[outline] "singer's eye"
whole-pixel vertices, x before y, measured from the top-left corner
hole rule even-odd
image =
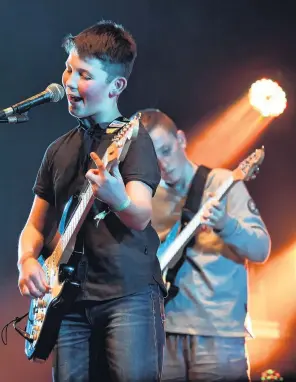
[[[91,80],[92,79],[86,72],[82,72],[81,74],[80,72],[80,76],[84,79],[87,80]]]

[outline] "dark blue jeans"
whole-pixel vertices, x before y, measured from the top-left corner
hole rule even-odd
[[[166,382],[184,382],[188,381],[193,382],[235,382],[249,382],[248,362],[245,347],[245,339],[243,338],[182,335],[167,333],[162,380]]]
[[[158,286],[149,285],[143,292],[103,302],[82,302],[75,305],[70,313],[66,315],[61,326],[57,343],[54,350],[53,371],[53,382],[60,382],[142,382],[149,382],[160,381],[165,341],[163,295]]]

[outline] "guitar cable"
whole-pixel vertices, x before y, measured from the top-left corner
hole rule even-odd
[[[27,313],[20,317],[16,317],[4,326],[1,331],[1,339],[3,344],[6,345],[7,345],[8,341],[7,342],[8,336],[8,327],[12,324],[14,328],[21,336],[29,341],[32,340],[30,337],[24,330],[17,327],[17,324],[27,316],[28,316],[29,312],[27,312]]]

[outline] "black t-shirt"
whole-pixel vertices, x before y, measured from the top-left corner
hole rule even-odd
[[[85,254],[81,259],[79,277],[82,283],[81,293],[78,299],[89,300],[104,300],[134,293],[141,290],[145,285],[158,283],[164,289],[159,263],[156,254],[159,243],[158,236],[150,224],[142,231],[133,230],[125,226],[115,214],[111,212],[97,226],[93,216],[100,210],[105,209],[102,203],[95,200],[95,204],[87,216],[80,232],[84,245]],[[68,200],[73,194],[78,194],[85,182],[85,168],[83,168],[85,153],[86,132],[83,128],[77,127],[56,140],[47,149],[41,164],[33,190],[35,194],[54,206],[59,219]],[[120,163],[119,168],[125,184],[131,181],[140,181],[145,183],[151,188],[154,195],[160,180],[160,173],[154,148],[150,137],[146,130],[140,126],[137,139],[131,143],[124,161]],[[100,143],[97,152],[102,157],[101,148],[108,146],[114,134],[108,134],[103,130],[97,127],[104,134],[100,134]]]

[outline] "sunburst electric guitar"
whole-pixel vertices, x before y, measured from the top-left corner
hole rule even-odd
[[[62,319],[65,313],[76,298],[80,290],[80,284],[74,275],[82,254],[73,251],[77,235],[93,203],[95,198],[93,194],[91,185],[89,183],[84,190],[80,193],[76,204],[63,233],[60,237],[55,248],[49,257],[45,260],[39,259],[41,263],[47,279],[52,291],[41,298],[31,300],[26,329],[24,332],[25,342],[25,352],[28,359],[39,362],[45,361],[50,354],[55,344]],[[137,138],[139,126],[139,119],[140,115],[136,115],[128,124],[124,125],[113,139],[106,151],[102,160],[107,170],[110,170],[114,161],[120,162],[125,158],[131,142]]]
[[[189,242],[201,224],[201,219],[203,215],[204,209],[208,201],[206,201],[199,210],[182,230],[180,232],[180,223],[179,221],[173,226],[166,239],[160,246],[157,253],[163,275],[164,281],[168,270],[171,264],[175,263],[176,259],[180,258],[182,252],[187,243]],[[222,184],[215,193],[215,199],[222,200],[237,181],[248,181],[255,178],[259,170],[259,167],[263,161],[265,154],[263,146],[261,149],[257,149],[241,163],[239,165],[235,170],[233,170],[228,179],[222,183]],[[168,290],[170,290],[171,284],[166,283]],[[174,293],[176,293],[176,286],[174,286]]]

